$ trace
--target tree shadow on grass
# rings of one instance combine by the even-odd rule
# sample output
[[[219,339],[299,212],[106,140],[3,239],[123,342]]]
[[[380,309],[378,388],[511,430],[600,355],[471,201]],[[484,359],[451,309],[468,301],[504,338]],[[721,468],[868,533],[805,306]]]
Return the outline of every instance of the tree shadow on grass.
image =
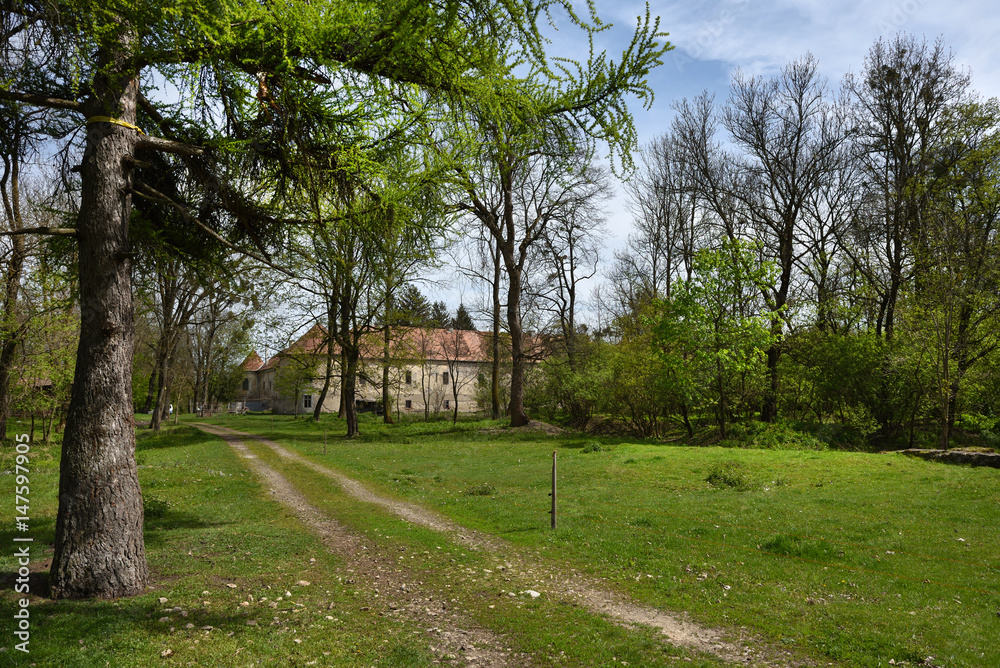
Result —
[[[549,529],[549,527],[535,526],[525,526],[523,527],[516,527],[497,531],[496,533],[501,535],[506,534],[537,532],[541,532]]]
[[[151,515],[147,513],[144,523],[144,536],[147,547],[163,545],[171,541],[171,533],[178,530],[194,530],[215,528],[232,524],[232,522],[207,521],[203,518],[192,513],[170,509],[165,509]]]
[[[262,630],[248,626],[247,622],[262,615],[262,611],[224,612],[218,608],[206,609],[192,604],[181,607],[176,602],[158,603],[158,595],[148,594],[130,599],[53,600],[33,598],[29,608],[32,631],[30,648],[32,665],[108,665],[131,665],[133,661],[147,665],[151,659],[158,659],[163,643],[181,643],[184,638],[206,638],[249,633],[260,635]],[[39,574],[39,589],[32,588],[32,595],[49,596],[47,571]],[[44,579],[45,593],[40,590]]]
[[[165,428],[159,432],[154,432],[146,430],[138,430],[136,438],[136,452],[169,448],[194,446],[208,444],[217,438],[192,426],[182,425],[181,426]]]

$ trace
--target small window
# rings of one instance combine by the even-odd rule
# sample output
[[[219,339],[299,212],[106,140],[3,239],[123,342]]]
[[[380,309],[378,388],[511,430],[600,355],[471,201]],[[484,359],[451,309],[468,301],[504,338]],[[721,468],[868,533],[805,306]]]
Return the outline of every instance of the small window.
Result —
[[[304,408],[311,408],[312,406],[312,395],[304,395],[303,398],[303,404]]]
[[[408,370],[405,373],[405,383],[409,385],[410,384],[412,384],[412,372]]]
[[[450,409],[450,400],[444,400],[444,409]]]
[[[245,378],[243,381],[242,387],[243,391],[248,391],[249,389],[249,379]]]
[[[412,400],[405,400],[405,408],[408,409],[412,409]]]
[[[449,373],[446,371],[442,373],[442,384],[444,385],[448,385],[449,383]]]

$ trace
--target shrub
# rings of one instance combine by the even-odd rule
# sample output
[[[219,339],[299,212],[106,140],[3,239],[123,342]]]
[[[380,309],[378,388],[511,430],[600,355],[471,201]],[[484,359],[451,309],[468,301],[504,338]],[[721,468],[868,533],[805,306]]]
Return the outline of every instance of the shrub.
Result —
[[[599,442],[595,441],[591,441],[584,446],[581,451],[582,453],[586,453],[603,452],[611,450],[611,448],[607,446],[603,445]]]
[[[749,468],[746,464],[732,460],[715,464],[705,481],[716,487],[726,487],[742,491],[752,490],[757,487]]]
[[[985,430],[980,433],[981,440],[987,447],[995,449],[1000,448],[1000,433],[990,430]]]
[[[971,412],[961,414],[956,422],[956,427],[972,433],[979,433],[983,436],[985,432],[992,432],[996,429],[998,421],[994,418],[988,417],[978,413]]]
[[[792,450],[822,450],[827,448],[826,444],[811,434],[796,429],[784,422],[765,423],[757,421],[748,421],[732,425],[729,440],[719,444],[751,449]]]

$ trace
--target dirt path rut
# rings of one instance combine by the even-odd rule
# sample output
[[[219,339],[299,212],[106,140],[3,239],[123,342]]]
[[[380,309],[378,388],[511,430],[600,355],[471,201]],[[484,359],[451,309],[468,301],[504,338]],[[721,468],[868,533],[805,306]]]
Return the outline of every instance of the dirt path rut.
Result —
[[[257,458],[243,442],[252,436],[212,425],[196,424],[198,428],[224,439],[230,446],[268,486],[277,499],[292,509],[298,518],[319,537],[328,550],[344,559],[349,564],[348,573],[356,583],[368,587],[391,600],[387,614],[400,617],[424,629],[431,650],[439,660],[448,661],[454,660],[467,665],[494,668],[532,666],[528,657],[511,649],[504,639],[488,630],[469,625],[450,604],[445,592],[437,591],[426,586],[408,571],[397,567],[388,555],[380,555],[377,549],[362,537],[352,533],[311,504],[284,476]]]
[[[670,644],[710,654],[737,665],[770,666],[787,666],[810,665],[780,658],[757,643],[737,643],[726,640],[722,631],[705,626],[655,608],[637,604],[601,586],[599,581],[575,571],[568,572],[546,564],[496,537],[470,530],[420,506],[388,498],[375,493],[358,481],[289,450],[278,443],[259,436],[215,426],[196,425],[224,438],[232,444],[236,439],[253,439],[273,450],[280,457],[303,465],[338,483],[346,493],[359,500],[377,505],[395,514],[406,521],[448,534],[457,542],[473,550],[487,550],[505,564],[505,575],[519,581],[517,586],[535,590],[544,595],[574,603],[625,626],[642,625],[659,630]],[[296,503],[308,505],[298,492],[285,482],[279,495],[300,499]],[[509,661],[498,665],[518,665]],[[358,552],[354,552],[352,558],[357,558]]]

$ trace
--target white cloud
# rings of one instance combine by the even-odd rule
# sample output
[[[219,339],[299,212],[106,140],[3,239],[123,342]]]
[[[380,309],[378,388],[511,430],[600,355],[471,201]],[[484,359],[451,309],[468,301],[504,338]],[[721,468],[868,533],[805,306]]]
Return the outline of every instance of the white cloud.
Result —
[[[822,71],[833,81],[837,81],[848,71],[859,71],[870,46],[879,36],[890,37],[900,31],[926,37],[930,41],[942,36],[946,44],[954,50],[957,62],[973,69],[975,86],[987,96],[1000,95],[1000,75],[997,64],[1000,53],[996,38],[999,24],[992,5],[980,0],[973,2],[943,2],[928,0],[885,0],[874,2],[834,0],[782,0],[764,5],[746,0],[712,0],[698,3],[661,2],[651,6],[661,16],[664,29],[671,33],[671,40],[686,57],[702,60],[717,60],[753,73],[772,73],[808,51],[817,56]]]

